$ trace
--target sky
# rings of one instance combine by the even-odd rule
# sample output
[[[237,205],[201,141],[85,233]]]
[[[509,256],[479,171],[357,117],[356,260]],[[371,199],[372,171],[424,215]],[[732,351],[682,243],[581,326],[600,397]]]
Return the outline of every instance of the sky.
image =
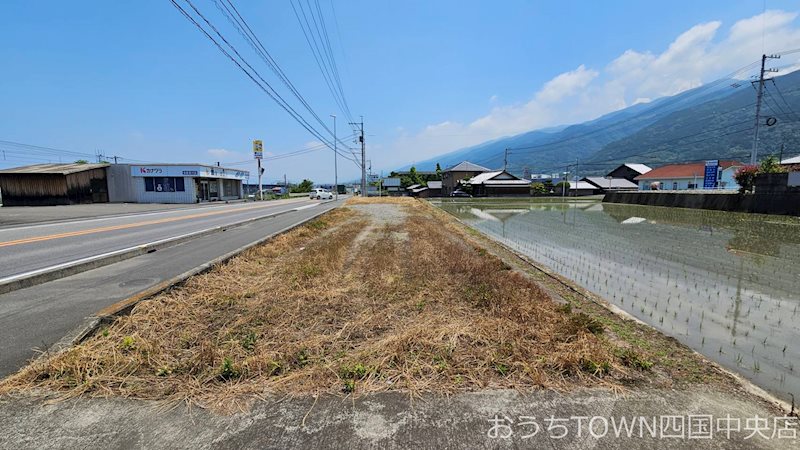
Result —
[[[294,12],[319,7],[350,116],[357,121],[363,116],[368,160],[376,173],[496,138],[540,128],[584,121],[634,104],[677,93],[718,78],[759,59],[761,54],[800,48],[800,5],[795,1],[768,0],[643,2],[639,1],[436,1],[300,0],[278,1],[231,0],[274,60],[320,121],[331,131],[336,114],[337,136],[356,149],[346,112],[336,104]],[[256,180],[251,140],[264,140],[266,181],[311,179],[321,184],[334,181],[334,154],[255,84],[167,0],[113,1],[3,0],[0,11],[0,168],[44,162],[68,162],[97,153],[124,158],[119,162],[215,163],[249,170]],[[222,0],[192,0],[192,4],[217,28],[255,70],[327,140],[330,135],[255,52],[220,11]],[[339,182],[357,178],[360,168],[341,155],[338,159]],[[799,53],[772,63],[784,73],[797,68]],[[35,150],[6,142],[48,147],[54,151]],[[269,159],[308,149],[299,155]],[[175,1],[193,13],[185,0]]]

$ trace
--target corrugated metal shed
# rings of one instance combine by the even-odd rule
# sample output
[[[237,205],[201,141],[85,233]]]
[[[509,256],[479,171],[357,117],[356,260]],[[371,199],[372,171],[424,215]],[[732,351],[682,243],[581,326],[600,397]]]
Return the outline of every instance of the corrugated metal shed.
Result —
[[[111,165],[106,163],[94,164],[89,164],[72,163],[68,164],[38,164],[0,170],[0,174],[56,174],[65,175],[95,169],[107,167]]]
[[[82,203],[108,202],[107,168],[110,164],[39,164],[35,165],[8,169],[0,171],[0,191],[2,191],[3,206],[31,206],[62,205]]]

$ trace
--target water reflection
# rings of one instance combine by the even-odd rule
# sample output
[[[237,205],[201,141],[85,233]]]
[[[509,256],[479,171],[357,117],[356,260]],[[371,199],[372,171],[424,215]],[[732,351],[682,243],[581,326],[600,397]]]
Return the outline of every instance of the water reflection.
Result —
[[[544,264],[639,318],[787,400],[800,393],[800,376],[794,366],[800,358],[800,327],[797,313],[800,295],[800,220],[794,218],[589,202],[559,203],[513,201],[438,203],[443,209],[490,236]]]

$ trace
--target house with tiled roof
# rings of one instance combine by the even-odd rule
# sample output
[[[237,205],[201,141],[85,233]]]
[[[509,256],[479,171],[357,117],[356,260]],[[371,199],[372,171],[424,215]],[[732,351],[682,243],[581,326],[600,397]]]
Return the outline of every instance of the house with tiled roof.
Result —
[[[462,161],[462,162],[446,169],[442,173],[442,182],[441,195],[448,196],[459,187],[459,183],[463,180],[466,180],[482,173],[491,171],[487,168],[467,161]]]
[[[465,183],[471,187],[472,195],[476,197],[491,196],[530,196],[530,187],[531,181],[520,178],[504,170],[484,172],[471,178]]]
[[[794,157],[785,159],[780,162],[780,163],[786,170],[791,171],[800,171],[800,155]]]
[[[703,189],[705,170],[705,162],[696,162],[665,165],[651,170],[634,178],[635,182],[639,184],[639,190],[682,190]],[[737,170],[745,164],[738,161],[726,160],[728,161],[719,161],[716,189],[731,190],[738,190],[739,186],[733,177]]]

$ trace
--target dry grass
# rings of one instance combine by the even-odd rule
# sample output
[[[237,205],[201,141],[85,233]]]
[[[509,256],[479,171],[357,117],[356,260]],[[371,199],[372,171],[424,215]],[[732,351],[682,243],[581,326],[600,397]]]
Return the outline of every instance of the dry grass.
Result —
[[[144,302],[79,346],[45,360],[38,361],[0,384],[0,392],[41,389],[69,397],[83,394],[186,401],[219,409],[264,394],[362,393],[389,390],[444,393],[485,388],[569,388],[577,386],[614,386],[643,375],[621,357],[617,347],[604,337],[602,324],[582,313],[571,312],[550,299],[540,286],[466,239],[463,231],[429,210],[430,206],[408,199],[377,200],[352,199],[348,205],[247,252],[227,264],[191,279],[183,286]],[[404,218],[386,223],[373,220],[382,212],[376,206],[401,209]]]

